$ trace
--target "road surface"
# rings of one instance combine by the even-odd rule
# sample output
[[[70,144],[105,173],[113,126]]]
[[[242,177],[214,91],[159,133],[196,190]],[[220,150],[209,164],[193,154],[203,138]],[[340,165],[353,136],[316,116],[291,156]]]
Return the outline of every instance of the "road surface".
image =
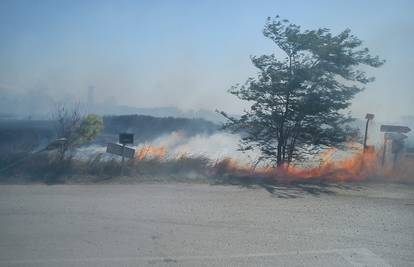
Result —
[[[235,186],[222,186],[177,183],[172,184],[98,185],[0,185],[0,266],[414,266],[414,189],[413,185],[389,184],[372,184],[341,186],[296,185],[292,186],[246,188]]]

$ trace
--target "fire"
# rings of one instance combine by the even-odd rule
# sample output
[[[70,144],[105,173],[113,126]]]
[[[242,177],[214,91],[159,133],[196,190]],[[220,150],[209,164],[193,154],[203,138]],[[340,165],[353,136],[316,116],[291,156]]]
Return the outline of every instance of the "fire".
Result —
[[[289,177],[296,178],[309,179],[316,178],[325,180],[342,182],[351,181],[361,181],[376,173],[378,169],[378,163],[377,154],[372,151],[364,153],[359,153],[347,158],[340,160],[332,160],[332,156],[335,150],[330,150],[320,156],[325,159],[319,167],[301,169],[296,167],[290,167],[285,169],[285,173]]]
[[[165,147],[161,146],[162,147],[149,146],[145,146],[139,150],[137,156],[135,157],[139,160],[151,159],[164,160],[167,153],[167,149]]]
[[[384,177],[388,179],[394,179],[394,177],[399,177],[405,179],[409,176],[412,176],[412,170],[414,159],[407,163],[407,160],[401,162],[398,168],[381,167],[381,150],[378,154],[374,149],[368,149],[363,153],[359,144],[358,152],[355,152],[356,145],[351,143],[346,151],[355,151],[352,153],[347,153],[348,156],[341,159],[334,159],[338,149],[334,148],[327,149],[319,155],[320,161],[319,166],[310,167],[290,166],[283,166],[278,168],[268,167],[257,167],[252,164],[243,164],[231,158],[225,158],[209,164],[212,175],[218,176],[227,175],[238,177],[249,177],[255,179],[271,179],[284,182],[320,180],[335,182],[341,182],[362,181],[370,177],[377,178]],[[190,152],[182,152],[172,155],[168,155],[168,151],[166,146],[145,146],[138,151],[136,158],[139,160],[146,160],[150,159],[161,160],[166,160],[167,154],[169,159],[183,159],[191,157]]]
[[[353,181],[361,181],[372,175],[376,174],[379,168],[377,155],[374,151],[370,151],[364,154],[360,153],[351,156],[340,160],[334,160],[333,156],[338,149],[332,148],[320,154],[321,164],[316,167],[304,168],[292,166],[285,166],[277,168],[263,167],[255,169],[249,165],[242,165],[231,159],[225,159],[215,164],[215,168],[218,174],[246,175],[251,176],[264,177],[280,181],[293,181],[317,179],[323,180],[340,182]]]
[[[320,166],[327,163],[327,162],[331,162],[334,155],[338,150],[337,148],[330,148],[320,154],[320,158],[321,158],[320,162]]]

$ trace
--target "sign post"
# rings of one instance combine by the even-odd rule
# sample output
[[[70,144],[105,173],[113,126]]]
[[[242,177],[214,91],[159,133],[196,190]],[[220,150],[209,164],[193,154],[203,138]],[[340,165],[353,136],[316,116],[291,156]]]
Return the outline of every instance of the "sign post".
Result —
[[[134,135],[129,133],[120,133],[119,136],[119,143],[122,144],[133,144],[134,142]]]
[[[124,161],[125,155],[124,157],[125,151],[125,144],[123,144],[122,147],[122,153],[121,168],[121,176],[124,176]]]
[[[393,166],[395,169],[396,162],[398,158],[398,153],[403,150],[404,144],[403,140],[408,137],[402,133],[407,133],[411,131],[410,127],[405,126],[393,125],[381,125],[380,130],[381,132],[385,132],[384,135],[384,143],[382,159],[382,165],[383,167],[385,163],[386,151],[387,141],[392,139],[392,151],[395,155],[394,156],[394,162]]]
[[[405,126],[387,125],[381,125],[380,130],[382,132],[390,132],[403,133],[407,133],[411,131],[411,129],[409,127]]]
[[[123,177],[124,173],[124,166],[125,148],[126,144],[133,144],[134,136],[133,134],[125,133],[120,133],[119,136],[119,143],[123,144],[122,145],[122,152],[121,169],[121,174]]]
[[[374,119],[374,114],[367,113],[365,118],[367,119],[366,124],[364,140],[363,147],[363,151],[365,154],[367,146],[366,144],[367,142],[368,129],[369,121],[373,119]]]
[[[386,151],[387,145],[387,139],[385,133],[384,135],[384,141],[383,150],[382,161],[381,163],[382,167],[384,166],[385,162]]]
[[[120,156],[124,155],[124,157],[129,158],[134,158],[135,150],[135,149],[126,146],[124,147],[123,145],[112,143],[108,143],[106,152],[112,154],[114,154]]]
[[[107,151],[105,152],[121,156],[122,157],[121,162],[121,175],[124,175],[124,165],[125,157],[130,158],[134,158],[135,152],[135,150],[126,146],[126,144],[133,144],[134,140],[134,135],[129,133],[120,133],[119,136],[119,143],[122,145],[111,143],[109,143],[107,147]]]

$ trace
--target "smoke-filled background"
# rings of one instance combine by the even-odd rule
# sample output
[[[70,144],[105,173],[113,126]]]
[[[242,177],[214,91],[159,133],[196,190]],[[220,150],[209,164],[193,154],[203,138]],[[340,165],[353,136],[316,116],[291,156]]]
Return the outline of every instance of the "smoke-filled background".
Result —
[[[411,46],[414,37],[414,19],[412,12],[414,5],[412,1],[301,1],[206,1],[200,2],[186,1],[0,1],[0,112],[4,116],[46,117],[54,102],[84,102],[90,111],[105,114],[149,113],[153,115],[164,115],[202,117],[219,120],[211,111],[218,109],[239,115],[247,104],[239,101],[225,91],[234,84],[242,82],[256,73],[248,56],[275,53],[274,43],[262,36],[261,30],[267,17],[278,14],[307,29],[330,27],[335,34],[348,27],[376,54],[387,60],[385,66],[371,73],[378,78],[362,93],[358,95],[350,109],[353,115],[362,118],[366,112],[374,113],[379,121],[400,121],[401,116],[412,115],[414,98],[411,72],[414,56]]]
[[[414,128],[413,106],[414,95],[411,71],[414,55],[411,45],[414,40],[414,18],[411,13],[414,7],[413,1],[375,1],[375,7],[370,2],[350,1],[304,1],[292,3],[285,1],[218,1],[200,2],[183,1],[0,1],[0,101],[1,137],[0,147],[5,151],[28,147],[17,143],[30,144],[32,149],[40,149],[54,138],[51,123],[34,121],[52,118],[56,105],[71,105],[78,104],[83,114],[93,113],[106,116],[104,131],[94,143],[78,149],[77,156],[82,157],[104,152],[107,142],[116,142],[118,132],[134,132],[136,140],[133,146],[138,152],[147,146],[157,148],[153,152],[164,157],[191,156],[203,156],[215,161],[230,157],[240,162],[254,164],[260,156],[258,151],[243,153],[238,150],[240,136],[221,131],[219,126],[225,121],[216,109],[238,116],[250,105],[226,92],[232,85],[243,82],[257,73],[250,61],[249,55],[275,54],[282,56],[271,41],[263,37],[261,32],[266,17],[278,14],[307,29],[326,27],[337,33],[348,28],[371,49],[371,53],[385,59],[387,64],[376,70],[367,69],[368,74],[376,77],[376,81],[367,85],[366,90],[356,96],[349,111],[357,120],[352,124],[363,132],[365,125],[364,117],[366,113],[375,113],[375,119],[370,125],[368,144],[380,148],[384,139],[378,128],[383,123],[396,123]],[[150,115],[154,118],[140,117],[119,125],[116,116],[125,114]],[[410,133],[407,142],[408,146],[414,146],[414,135]],[[184,118],[188,120],[162,120],[167,117]],[[23,120],[18,124],[13,119]],[[357,142],[362,143],[361,134]]]

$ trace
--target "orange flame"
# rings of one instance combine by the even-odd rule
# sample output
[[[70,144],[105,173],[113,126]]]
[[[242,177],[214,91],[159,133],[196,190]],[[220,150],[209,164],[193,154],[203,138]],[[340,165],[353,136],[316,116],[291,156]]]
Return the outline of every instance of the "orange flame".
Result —
[[[370,177],[383,177],[391,179],[397,179],[413,180],[413,173],[414,159],[402,161],[398,168],[381,167],[379,154],[373,149],[369,149],[364,153],[360,152],[339,160],[334,160],[334,154],[339,150],[335,148],[330,148],[319,154],[320,162],[319,166],[313,167],[283,166],[278,168],[266,167],[256,167],[250,164],[242,164],[231,158],[226,158],[217,161],[213,164],[211,169],[214,175],[219,175],[248,176],[252,178],[264,178],[288,182],[314,179],[335,182],[339,182],[362,181]],[[150,159],[161,160],[165,160],[168,152],[165,146],[155,147],[157,146],[145,146],[138,151],[136,158],[139,160],[146,160]],[[188,152],[183,152],[175,155],[177,159],[192,157]],[[349,149],[355,149],[355,144],[349,144]]]
[[[228,158],[216,163],[214,167],[215,167],[217,174],[248,175],[258,176],[275,179],[281,181],[292,181],[316,179],[341,182],[352,181],[361,181],[372,175],[376,174],[379,168],[377,155],[374,151],[370,151],[364,154],[356,154],[348,158],[336,161],[331,158],[338,149],[332,148],[320,154],[321,164],[317,167],[303,168],[292,166],[285,166],[277,168],[264,167],[255,169],[248,165],[240,165],[235,161]]]
[[[165,159],[167,152],[166,148],[162,146],[161,147],[149,146],[145,146],[139,150],[137,156],[135,157],[139,160],[152,159],[162,160]]]
[[[285,173],[290,177],[308,179],[317,178],[326,180],[343,182],[348,181],[360,181],[370,176],[375,174],[378,169],[378,165],[377,154],[374,152],[368,152],[364,154],[357,154],[351,157],[336,161],[332,160],[332,151],[327,151],[328,159],[322,162],[322,164],[318,167],[302,169],[294,167],[290,167],[285,170]],[[325,154],[321,157],[326,159]]]

